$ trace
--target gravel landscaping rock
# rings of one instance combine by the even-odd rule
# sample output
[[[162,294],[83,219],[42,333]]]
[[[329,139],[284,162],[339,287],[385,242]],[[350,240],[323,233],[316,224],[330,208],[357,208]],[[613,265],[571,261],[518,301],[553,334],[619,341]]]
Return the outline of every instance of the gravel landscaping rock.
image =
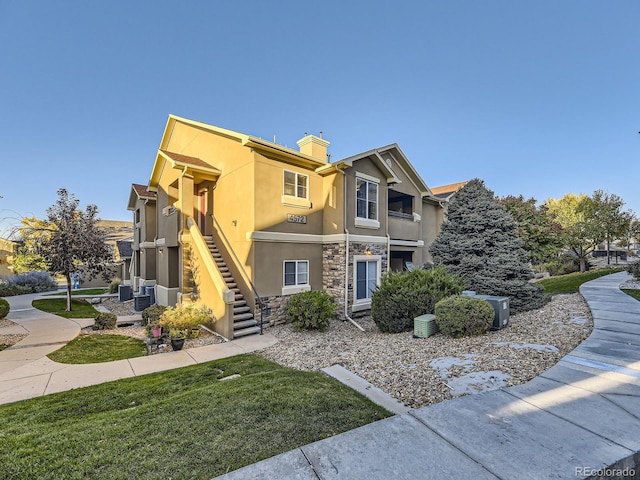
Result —
[[[546,371],[591,334],[593,323],[589,309],[581,294],[556,295],[544,308],[511,316],[509,327],[476,337],[453,339],[439,333],[427,338],[413,338],[412,332],[393,334],[380,333],[374,322],[368,317],[357,319],[365,330],[364,334],[348,322],[333,321],[325,332],[309,331],[297,332],[289,325],[280,325],[265,330],[279,339],[277,344],[259,353],[266,358],[286,366],[302,370],[318,371],[322,368],[338,364],[358,375],[410,407],[417,408],[452,398],[457,395],[524,383]],[[466,377],[468,389],[460,387]]]
[[[317,371],[338,363],[411,408],[417,408],[466,394],[524,383],[546,371],[591,334],[593,323],[589,309],[581,295],[577,294],[556,295],[544,308],[511,316],[509,327],[476,337],[453,339],[439,333],[427,338],[414,338],[412,332],[393,334],[381,333],[369,316],[356,320],[365,330],[364,334],[348,322],[333,321],[325,332],[309,331],[296,332],[289,324],[273,326],[264,330],[280,339],[277,344],[258,353],[282,365],[302,370]],[[146,333],[143,327],[134,325],[110,330],[93,331],[90,327],[82,330],[87,334],[120,334],[146,340]],[[139,313],[133,310],[133,302],[120,302],[116,299],[106,299],[101,303],[105,308],[120,317]],[[198,338],[187,340],[184,349],[224,342],[220,337],[202,331]],[[5,337],[0,334],[0,343],[13,344],[25,336],[12,335]],[[168,344],[152,353],[173,351]],[[5,320],[4,327],[13,324]]]
[[[5,345],[10,346],[15,344],[27,336],[27,334],[4,334],[0,332],[0,345]],[[15,323],[5,318],[0,319],[0,329],[7,327],[11,327],[16,325]]]

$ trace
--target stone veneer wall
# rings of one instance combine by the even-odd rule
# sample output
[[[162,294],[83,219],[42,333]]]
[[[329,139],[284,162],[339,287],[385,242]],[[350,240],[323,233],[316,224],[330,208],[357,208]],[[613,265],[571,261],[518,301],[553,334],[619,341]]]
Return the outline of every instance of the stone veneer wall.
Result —
[[[334,317],[342,320],[346,319],[344,315],[345,261],[345,242],[339,243],[329,243],[323,245],[323,283],[322,288],[335,298],[337,306]],[[375,244],[350,242],[349,251],[348,305],[352,305],[354,296],[353,287],[353,274],[354,264],[353,259],[355,255],[367,255],[367,250],[373,255],[379,255],[381,259],[381,274],[384,275],[388,269],[388,253],[386,244]],[[271,309],[271,315],[264,318],[265,326],[282,324],[288,321],[285,311],[290,296],[277,295],[268,297],[261,297],[262,302]],[[349,308],[349,316],[357,317],[369,315],[370,311],[351,312]],[[255,319],[259,321],[259,311],[256,311]]]
[[[345,254],[345,242],[341,243],[331,243],[323,244],[323,289],[335,299],[337,306],[335,313],[335,317],[345,320],[344,313]]]
[[[343,241],[342,243],[332,243],[323,245],[323,265],[324,269],[323,278],[323,288],[336,299],[338,307],[336,310],[336,316],[344,321],[344,310],[345,266],[345,253],[346,245]],[[384,275],[388,270],[388,259],[387,244],[350,242],[349,245],[349,273],[347,287],[348,291],[347,300],[349,306],[353,304],[354,292],[353,286],[354,256],[359,255],[367,255],[367,249],[371,255],[379,255],[381,258],[381,275]],[[369,314],[369,311],[352,312],[349,307],[349,316],[364,316]]]
[[[264,316],[264,326],[270,326],[287,323],[287,318],[285,310],[287,304],[290,297],[289,295],[284,296],[280,295],[281,296],[260,297],[264,305],[271,308],[271,316]],[[254,313],[254,317],[256,321],[260,320],[259,304],[256,299],[255,306],[256,304],[256,309]]]

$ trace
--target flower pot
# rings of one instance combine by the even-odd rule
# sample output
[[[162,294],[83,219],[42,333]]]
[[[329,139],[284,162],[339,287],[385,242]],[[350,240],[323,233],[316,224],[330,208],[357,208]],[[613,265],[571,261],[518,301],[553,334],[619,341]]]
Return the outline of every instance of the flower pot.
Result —
[[[184,338],[173,338],[169,341],[171,341],[172,349],[175,351],[181,350],[183,348],[185,340]]]
[[[154,328],[152,331],[154,337],[160,337],[162,333],[162,331],[161,327],[157,327],[159,328]]]

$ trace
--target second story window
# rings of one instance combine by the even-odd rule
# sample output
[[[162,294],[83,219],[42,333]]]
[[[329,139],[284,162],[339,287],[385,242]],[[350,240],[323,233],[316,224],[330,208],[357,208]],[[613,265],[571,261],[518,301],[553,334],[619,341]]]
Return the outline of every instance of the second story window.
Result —
[[[304,199],[308,199],[308,176],[303,174],[284,170],[284,195]]]
[[[378,184],[361,178],[356,178],[356,214],[357,218],[372,220],[378,220]]]

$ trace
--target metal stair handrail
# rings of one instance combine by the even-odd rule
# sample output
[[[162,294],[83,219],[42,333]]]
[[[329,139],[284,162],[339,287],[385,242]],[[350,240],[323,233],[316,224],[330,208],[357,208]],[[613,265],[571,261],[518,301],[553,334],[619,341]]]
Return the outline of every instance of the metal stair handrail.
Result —
[[[263,335],[263,325],[264,313],[266,306],[262,301],[258,292],[255,286],[232,247],[221,226],[213,214],[212,216],[214,226],[219,233],[222,240],[228,253],[233,256],[234,263],[238,268],[243,278],[250,286],[259,305],[260,311],[260,334]]]

